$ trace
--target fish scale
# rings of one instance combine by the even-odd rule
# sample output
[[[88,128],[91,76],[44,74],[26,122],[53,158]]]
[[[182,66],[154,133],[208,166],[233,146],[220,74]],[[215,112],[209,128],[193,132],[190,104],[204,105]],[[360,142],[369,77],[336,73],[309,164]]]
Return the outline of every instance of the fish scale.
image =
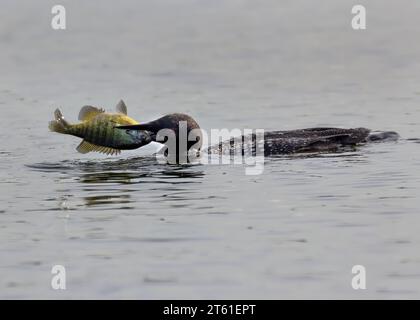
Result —
[[[87,141],[92,141],[93,137],[93,133],[94,127],[92,122],[89,126],[89,124],[86,124],[87,128],[87,133],[85,137],[83,138]]]
[[[94,134],[93,139],[95,144],[97,144],[101,145],[104,141],[102,139],[102,135],[101,137],[102,131],[102,124],[100,119],[96,119],[94,123]]]
[[[113,124],[114,123],[108,123],[106,129],[106,141],[107,145],[113,146],[114,144]]]

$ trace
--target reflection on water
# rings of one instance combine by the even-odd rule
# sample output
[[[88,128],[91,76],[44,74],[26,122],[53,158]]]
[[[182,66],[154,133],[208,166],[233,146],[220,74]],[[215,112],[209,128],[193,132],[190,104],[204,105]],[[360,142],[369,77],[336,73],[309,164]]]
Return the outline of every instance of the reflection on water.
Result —
[[[55,192],[63,194],[57,198],[57,205],[46,210],[73,210],[77,207],[83,207],[101,210],[130,210],[143,207],[148,205],[145,195],[161,204],[167,204],[169,208],[180,209],[190,207],[192,201],[226,199],[224,195],[215,196],[200,192],[202,187],[194,188],[193,184],[202,184],[202,179],[205,175],[204,169],[212,164],[204,165],[195,164],[173,165],[159,163],[154,156],[147,157],[136,157],[125,159],[87,160],[66,160],[58,162],[45,162],[26,165],[32,170],[52,174],[59,174],[57,180],[73,184],[65,189],[58,188]],[[306,153],[266,157],[265,164],[275,173],[278,166],[282,166],[281,162],[316,159],[335,159],[342,163],[348,162],[355,163],[366,161],[364,153],[354,148],[341,150],[337,152],[315,153]],[[227,214],[222,211],[211,211],[212,205],[207,205],[205,209],[210,209],[210,214]],[[82,204],[68,205],[77,198],[83,199]],[[217,165],[222,168],[232,166],[233,164]]]
[[[117,204],[121,204],[130,203],[130,195],[126,194],[121,194],[123,195],[104,195],[92,196],[84,197],[86,206],[89,206],[104,205],[112,203]],[[127,209],[131,209],[130,207],[126,207]]]
[[[138,199],[133,199],[133,194],[135,194],[134,198],[138,198],[139,193],[151,191],[163,191],[161,197],[165,200],[169,199],[175,201],[186,200],[194,194],[190,191],[186,192],[182,185],[199,183],[204,174],[199,165],[188,164],[184,165],[173,165],[161,164],[153,157],[136,157],[127,159],[88,161],[76,160],[70,161],[66,160],[54,163],[48,162],[30,164],[26,166],[35,171],[53,174],[60,173],[59,179],[79,185],[75,189],[83,192],[80,196],[84,201],[85,207],[101,207],[102,209],[115,208],[111,205],[119,205],[118,209],[135,209],[130,204],[138,201]],[[69,209],[61,197],[60,197],[58,209]],[[178,208],[186,205],[173,205]]]
[[[87,176],[98,177],[98,181],[103,182],[108,181],[107,176],[112,181],[120,182],[124,183],[125,179],[160,176],[179,178],[192,178],[200,176],[200,171],[196,172],[188,171],[189,168],[197,166],[192,164],[174,165],[161,164],[152,156],[148,157],[138,157],[114,160],[106,159],[91,161],[93,160],[65,160],[58,162],[45,162],[25,165],[33,170],[45,172],[69,173],[70,172],[78,174],[82,177]],[[97,181],[92,177],[93,181],[81,181],[88,183]]]

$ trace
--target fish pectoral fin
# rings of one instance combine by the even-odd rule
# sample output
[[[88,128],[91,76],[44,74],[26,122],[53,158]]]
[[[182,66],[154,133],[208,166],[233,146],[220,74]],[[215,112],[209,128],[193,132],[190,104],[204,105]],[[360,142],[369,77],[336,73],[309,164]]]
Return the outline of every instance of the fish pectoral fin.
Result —
[[[82,107],[79,113],[78,119],[82,121],[85,121],[90,119],[101,113],[104,113],[105,111],[105,110],[101,108],[97,108],[92,106],[86,106]]]
[[[120,154],[121,151],[119,149],[115,149],[115,148],[99,146],[93,145],[94,147],[95,148],[91,151],[97,151],[95,152],[103,153],[109,155],[116,155]]]
[[[116,155],[120,154],[121,150],[109,147],[99,146],[88,142],[84,140],[83,140],[76,149],[79,153],[85,154],[89,152],[96,152],[103,153],[109,155]]]
[[[116,110],[117,112],[122,114],[127,115],[127,107],[123,100],[120,100],[116,106]]]
[[[92,151],[91,145],[92,147],[92,145],[84,140],[77,146],[76,150],[80,153],[85,154],[91,151]]]

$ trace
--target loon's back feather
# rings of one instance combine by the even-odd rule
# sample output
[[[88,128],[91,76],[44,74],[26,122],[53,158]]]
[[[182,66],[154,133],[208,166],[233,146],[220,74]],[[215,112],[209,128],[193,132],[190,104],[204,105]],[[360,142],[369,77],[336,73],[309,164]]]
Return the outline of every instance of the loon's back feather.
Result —
[[[364,128],[347,129],[337,128],[309,128],[304,129],[285,131],[272,131],[264,133],[264,156],[304,152],[311,152],[335,150],[341,147],[351,146],[366,142],[371,130]],[[236,137],[229,140],[208,148],[208,153],[217,154],[231,154],[237,150],[241,150],[242,155],[249,152],[255,155],[257,148],[262,148],[262,141],[256,141],[257,136],[254,134],[250,135]]]

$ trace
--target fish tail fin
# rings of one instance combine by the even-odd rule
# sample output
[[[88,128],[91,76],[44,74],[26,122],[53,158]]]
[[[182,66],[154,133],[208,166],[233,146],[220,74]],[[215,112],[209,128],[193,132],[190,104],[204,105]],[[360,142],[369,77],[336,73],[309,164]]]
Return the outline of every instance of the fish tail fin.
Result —
[[[58,109],[56,109],[54,113],[55,120],[49,122],[49,127],[50,131],[55,132],[61,133],[65,134],[70,126],[70,122],[69,124],[64,118],[60,110]]]

